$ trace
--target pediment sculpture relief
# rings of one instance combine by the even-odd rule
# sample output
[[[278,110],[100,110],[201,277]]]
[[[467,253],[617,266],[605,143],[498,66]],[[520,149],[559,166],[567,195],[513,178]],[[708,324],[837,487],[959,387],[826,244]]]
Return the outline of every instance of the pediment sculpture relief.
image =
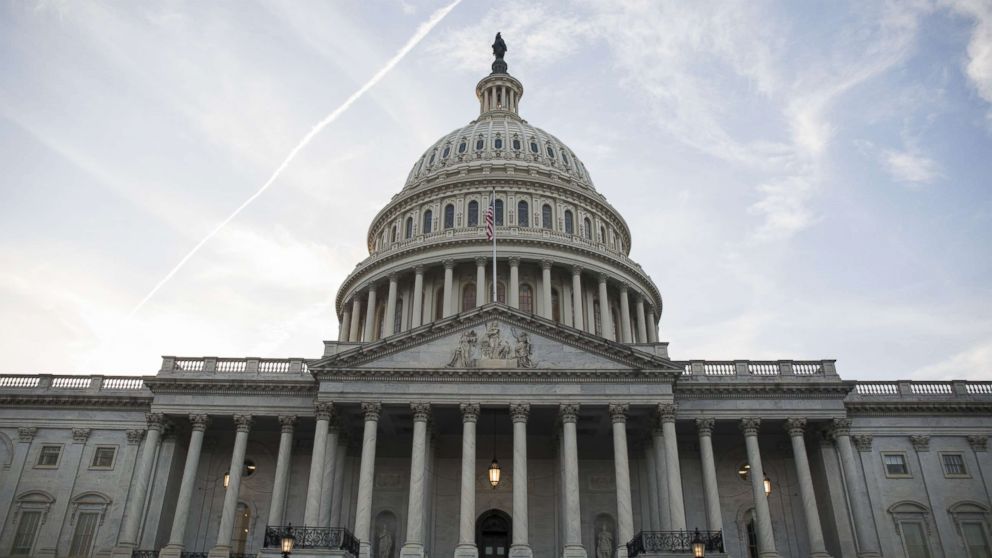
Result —
[[[467,331],[461,335],[449,361],[446,366],[450,368],[532,368],[537,365],[532,358],[533,348],[527,333],[511,328],[511,339],[504,339],[498,322],[494,321],[487,324],[485,332],[480,335],[474,330]]]

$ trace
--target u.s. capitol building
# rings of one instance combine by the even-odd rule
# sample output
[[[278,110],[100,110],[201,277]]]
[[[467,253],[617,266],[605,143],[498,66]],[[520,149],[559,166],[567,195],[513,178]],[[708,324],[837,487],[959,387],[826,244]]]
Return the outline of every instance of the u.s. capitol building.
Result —
[[[989,557],[992,384],[984,382],[843,381],[832,360],[729,361],[673,360],[657,334],[663,306],[661,293],[646,271],[628,257],[633,238],[623,218],[596,188],[580,158],[561,140],[520,118],[523,85],[508,73],[499,37],[492,71],[475,87],[481,110],[474,121],[442,137],[416,161],[402,189],[375,217],[368,232],[369,256],[346,278],[335,299],[341,334],[314,360],[164,356],[159,372],[145,377],[0,375],[0,556],[147,557],[279,555],[282,537],[294,535],[293,556],[508,558],[596,558],[691,555],[694,542],[709,557]],[[498,246],[495,277],[486,220],[489,205]]]

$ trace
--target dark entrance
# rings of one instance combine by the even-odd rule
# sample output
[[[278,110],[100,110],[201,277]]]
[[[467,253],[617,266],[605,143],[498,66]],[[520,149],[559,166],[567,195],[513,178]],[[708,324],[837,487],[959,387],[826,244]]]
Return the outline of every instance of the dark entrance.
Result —
[[[511,519],[509,515],[502,511],[494,509],[485,512],[478,517],[476,524],[476,542],[480,558],[507,558],[511,539]]]

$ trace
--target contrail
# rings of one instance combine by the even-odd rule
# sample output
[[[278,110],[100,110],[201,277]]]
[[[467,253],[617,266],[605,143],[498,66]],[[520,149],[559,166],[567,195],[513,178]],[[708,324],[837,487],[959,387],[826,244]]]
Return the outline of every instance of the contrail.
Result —
[[[295,158],[300,151],[309,144],[312,139],[326,127],[333,122],[396,66],[412,49],[416,47],[445,16],[462,1],[454,0],[452,3],[434,12],[428,20],[420,25],[414,34],[393,57],[360,88],[347,99],[341,105],[313,127],[296,145],[263,185],[195,245],[154,287],[127,315],[130,320],[208,241],[218,233],[242,211],[267,190]]]

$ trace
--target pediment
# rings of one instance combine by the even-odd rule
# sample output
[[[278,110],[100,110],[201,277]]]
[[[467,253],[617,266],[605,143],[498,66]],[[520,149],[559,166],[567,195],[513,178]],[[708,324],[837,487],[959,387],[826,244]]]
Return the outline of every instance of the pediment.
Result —
[[[396,369],[511,370],[628,370],[632,369],[679,370],[666,359],[617,343],[500,305],[490,305],[343,352],[309,364],[312,372],[324,368]]]

